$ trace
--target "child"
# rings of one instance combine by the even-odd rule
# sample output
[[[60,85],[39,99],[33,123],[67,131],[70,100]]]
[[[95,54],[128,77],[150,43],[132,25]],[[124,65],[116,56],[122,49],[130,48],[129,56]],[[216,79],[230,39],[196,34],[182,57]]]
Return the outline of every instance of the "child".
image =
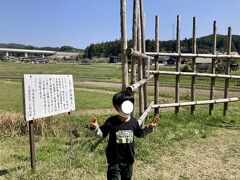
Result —
[[[118,115],[113,116],[107,119],[103,125],[99,127],[96,117],[92,117],[90,127],[91,130],[95,131],[96,134],[101,137],[106,137],[109,133],[109,139],[107,148],[106,153],[108,165],[107,178],[108,180],[119,179],[130,180],[132,176],[134,159],[135,154],[134,145],[134,136],[139,138],[143,137],[152,132],[156,125],[157,118],[153,119],[148,126],[146,126],[142,129],[139,125],[137,120],[130,115],[133,108],[134,101],[134,97],[127,92],[125,90],[114,95],[112,100],[114,108],[118,111]]]

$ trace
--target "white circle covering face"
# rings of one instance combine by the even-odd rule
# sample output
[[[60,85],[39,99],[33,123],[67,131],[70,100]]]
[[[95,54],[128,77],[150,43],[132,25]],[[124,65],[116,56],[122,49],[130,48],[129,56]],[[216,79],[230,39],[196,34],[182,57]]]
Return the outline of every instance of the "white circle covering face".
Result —
[[[133,103],[130,101],[124,101],[121,106],[121,108],[123,112],[123,113],[128,114],[130,114],[133,110]]]

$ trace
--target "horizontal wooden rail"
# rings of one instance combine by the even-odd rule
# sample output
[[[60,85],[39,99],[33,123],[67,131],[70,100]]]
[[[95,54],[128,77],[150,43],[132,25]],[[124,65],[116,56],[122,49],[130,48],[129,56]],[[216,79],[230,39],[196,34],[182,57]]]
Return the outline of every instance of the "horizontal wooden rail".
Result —
[[[154,105],[154,101],[152,101],[148,107],[141,116],[138,120],[139,125],[141,126],[144,121],[146,118],[148,114],[151,110],[153,105]]]
[[[230,102],[234,102],[240,100],[236,97],[232,98],[221,99],[211,100],[198,101],[188,102],[182,102],[178,103],[166,104],[158,104],[152,105],[152,108],[162,108],[177,107],[185,106],[198,105],[212,104],[221,103]]]
[[[130,55],[134,57],[142,58],[146,60],[147,59],[152,59],[153,61],[154,57],[150,56],[147,55],[138,51],[136,51],[132,48],[128,48],[130,49],[127,49],[127,54]]]
[[[145,78],[135,83],[130,86],[127,87],[127,91],[129,92],[133,92],[134,91],[138,89],[136,88],[138,88],[142,85],[144,84],[149,80],[155,76],[151,75],[147,78]]]
[[[240,59],[240,55],[225,55],[209,54],[200,54],[184,53],[162,53],[150,52],[146,52],[146,55],[149,56],[164,56],[179,57],[184,57],[195,58],[199,57],[204,58],[225,58]]]
[[[240,79],[240,76],[235,75],[231,75],[217,74],[202,73],[190,72],[180,72],[164,71],[149,71],[150,74],[156,74],[171,75],[176,75],[191,76],[207,77],[222,78],[236,79]]]

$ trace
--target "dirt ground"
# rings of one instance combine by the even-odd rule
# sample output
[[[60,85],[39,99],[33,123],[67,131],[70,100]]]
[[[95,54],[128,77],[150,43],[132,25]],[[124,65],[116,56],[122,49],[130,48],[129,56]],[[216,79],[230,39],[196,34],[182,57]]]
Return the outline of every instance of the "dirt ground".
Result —
[[[116,83],[98,82],[81,82],[82,87],[83,86],[95,88],[93,87],[112,87],[121,89],[121,84]],[[174,94],[175,92],[175,87],[160,87],[160,93]],[[210,94],[210,91],[205,89],[197,89],[196,92],[196,96],[207,96],[207,98]],[[189,94],[190,96],[191,90],[190,88],[186,88],[180,87],[180,95],[184,95]],[[215,98],[223,98],[224,94],[224,91],[215,90]],[[229,97],[236,97],[240,98],[240,92],[231,92],[230,90],[229,95]],[[153,92],[153,86],[149,86],[149,90]],[[99,90],[102,92],[110,93],[109,91]],[[96,92],[95,89],[94,91]]]

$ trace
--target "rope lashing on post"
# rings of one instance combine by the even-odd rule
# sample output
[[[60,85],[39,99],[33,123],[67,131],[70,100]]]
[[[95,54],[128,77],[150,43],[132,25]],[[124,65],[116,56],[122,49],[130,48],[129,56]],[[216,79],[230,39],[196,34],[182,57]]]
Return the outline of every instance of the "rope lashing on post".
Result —
[[[153,60],[155,58],[151,56],[149,56],[147,55],[138,51],[136,51],[132,48],[128,48],[127,50],[127,54],[131,56],[141,58],[147,60],[145,59],[149,59]]]

